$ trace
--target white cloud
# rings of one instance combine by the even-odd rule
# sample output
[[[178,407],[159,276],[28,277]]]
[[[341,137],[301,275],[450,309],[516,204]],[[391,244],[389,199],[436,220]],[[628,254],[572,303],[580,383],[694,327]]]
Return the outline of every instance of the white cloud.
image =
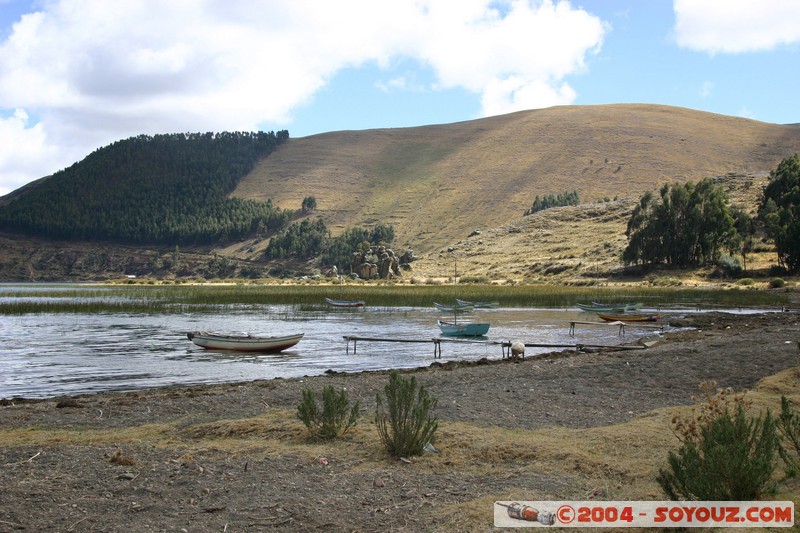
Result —
[[[706,98],[712,95],[714,87],[714,83],[710,81],[706,81],[701,84],[700,95],[701,97]]]
[[[678,44],[684,47],[713,54],[720,53],[737,53],[770,50],[778,46],[800,42],[800,2],[790,0],[674,0],[674,9],[676,17],[675,31]]]
[[[53,169],[64,166],[65,162],[59,157],[63,154],[59,149],[49,144],[42,124],[31,125],[28,115],[23,109],[17,109],[9,116],[0,118],[0,177],[0,197],[24,185],[34,177],[42,177],[51,173]]]
[[[27,181],[53,171],[103,145],[134,134],[185,131],[254,130],[259,123],[291,124],[293,110],[311,99],[340,70],[374,63],[386,69],[399,59],[408,59],[429,69],[437,83],[430,89],[463,88],[480,96],[484,115],[573,102],[576,93],[563,79],[584,69],[586,57],[599,49],[607,29],[599,19],[565,1],[537,0],[345,0],[338,2],[299,0],[288,2],[237,0],[201,3],[188,0],[112,2],[92,0],[48,0],[39,11],[22,16],[0,47],[0,112],[22,109],[39,120],[34,124],[15,116],[3,121],[0,138],[6,154],[0,162],[0,191],[19,185],[8,176],[25,175]],[[18,152],[14,146],[22,146],[29,159],[7,155]],[[393,77],[392,89],[402,88],[401,77]],[[59,165],[42,170],[46,162]]]

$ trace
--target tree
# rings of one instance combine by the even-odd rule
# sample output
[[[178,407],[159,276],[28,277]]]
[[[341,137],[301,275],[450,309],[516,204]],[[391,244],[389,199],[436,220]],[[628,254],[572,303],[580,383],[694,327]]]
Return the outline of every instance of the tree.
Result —
[[[770,173],[770,180],[765,189],[759,212],[759,218],[765,225],[768,236],[774,240],[778,256],[778,263],[792,273],[800,271],[800,156],[795,155],[784,159],[775,170]]]
[[[734,206],[731,210],[731,214],[734,220],[734,226],[736,233],[728,243],[728,247],[731,254],[737,254],[741,255],[742,261],[742,266],[745,271],[747,270],[747,255],[752,252],[755,247],[755,220],[742,209]]]
[[[307,196],[302,200],[301,208],[303,212],[309,212],[315,210],[317,206],[317,202],[315,196]]]
[[[561,193],[557,195],[548,195],[541,198],[537,195],[534,199],[532,206],[523,214],[526,216],[536,212],[554,207],[556,207],[579,204],[579,196],[576,190],[568,193]]]
[[[629,264],[648,263],[663,263],[679,267],[694,266],[715,261],[723,248],[735,237],[736,231],[726,196],[722,188],[714,184],[711,179],[704,179],[696,185],[692,182],[662,186],[658,197],[649,192],[643,195],[629,220],[626,232],[629,242],[623,253],[623,261]]]

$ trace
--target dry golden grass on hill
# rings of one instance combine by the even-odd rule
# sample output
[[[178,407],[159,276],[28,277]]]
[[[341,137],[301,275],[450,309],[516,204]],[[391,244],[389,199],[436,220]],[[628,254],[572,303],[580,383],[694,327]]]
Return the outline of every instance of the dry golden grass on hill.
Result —
[[[499,227],[482,229],[479,234],[456,240],[452,244],[424,255],[414,265],[413,276],[427,280],[447,277],[453,274],[454,264],[458,267],[460,276],[484,278],[495,281],[540,282],[556,279],[563,281],[586,281],[596,278],[613,281],[612,273],[622,267],[620,256],[627,245],[626,226],[637,201],[630,199],[547,209],[530,215],[518,217]],[[768,180],[767,174],[752,176],[726,176],[718,180],[728,196],[732,204],[747,209],[754,217],[760,194]],[[750,269],[762,269],[776,263],[775,253],[761,253],[748,256]]]
[[[278,207],[298,209],[305,196],[315,196],[318,212],[336,235],[347,228],[382,223],[395,227],[397,248],[413,248],[420,255],[434,254],[465,239],[475,228],[487,229],[523,225],[518,221],[535,197],[577,190],[582,202],[590,203],[609,198],[635,202],[643,193],[669,182],[693,180],[729,174],[767,175],[784,158],[800,150],[800,128],[659,105],[568,106],[522,112],[459,123],[409,128],[335,132],[289,140],[241,181],[233,196],[273,201]],[[616,216],[595,245],[618,247],[618,221]],[[585,249],[561,253],[579,260]],[[572,246],[572,234],[567,235],[562,246]]]

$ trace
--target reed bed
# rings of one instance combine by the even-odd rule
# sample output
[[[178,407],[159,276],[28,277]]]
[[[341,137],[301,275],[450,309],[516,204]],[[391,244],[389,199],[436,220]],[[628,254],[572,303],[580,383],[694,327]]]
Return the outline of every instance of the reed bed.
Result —
[[[16,315],[34,313],[160,313],[215,312],[251,306],[257,307],[268,304],[293,306],[297,313],[322,313],[329,310],[324,301],[325,297],[342,300],[364,300],[368,307],[430,307],[435,302],[452,303],[456,297],[471,301],[497,301],[504,307],[573,308],[577,302],[642,302],[644,307],[662,309],[679,307],[704,309],[725,308],[779,309],[788,303],[787,295],[780,293],[742,289],[725,290],[659,287],[580,287],[549,285],[525,285],[509,286],[462,284],[457,287],[445,285],[400,285],[363,283],[332,285],[270,285],[252,284],[208,285],[171,285],[99,286],[89,285],[77,287],[51,286],[18,286],[0,289],[0,315]]]

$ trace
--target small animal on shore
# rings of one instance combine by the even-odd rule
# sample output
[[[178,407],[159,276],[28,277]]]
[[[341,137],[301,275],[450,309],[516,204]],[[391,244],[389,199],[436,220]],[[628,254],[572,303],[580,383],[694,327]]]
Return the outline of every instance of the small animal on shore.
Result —
[[[525,343],[518,341],[514,341],[516,342],[511,343],[510,350],[510,358],[514,359],[523,358],[524,360],[525,348]]]

